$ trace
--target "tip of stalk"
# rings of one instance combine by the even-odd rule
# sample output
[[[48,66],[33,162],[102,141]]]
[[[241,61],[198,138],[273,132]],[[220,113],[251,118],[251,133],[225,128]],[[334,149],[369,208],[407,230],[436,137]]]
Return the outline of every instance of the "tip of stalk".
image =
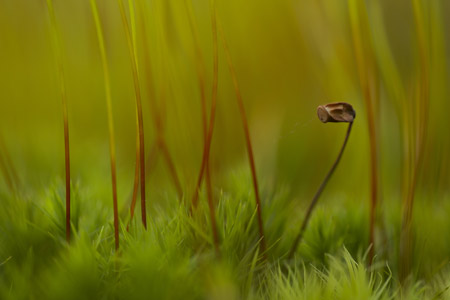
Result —
[[[318,106],[317,111],[318,116],[321,122],[325,123],[330,122],[346,122],[350,123],[354,121],[356,114],[355,110],[353,108],[350,104],[343,102],[338,102],[336,103],[331,103],[323,105]]]

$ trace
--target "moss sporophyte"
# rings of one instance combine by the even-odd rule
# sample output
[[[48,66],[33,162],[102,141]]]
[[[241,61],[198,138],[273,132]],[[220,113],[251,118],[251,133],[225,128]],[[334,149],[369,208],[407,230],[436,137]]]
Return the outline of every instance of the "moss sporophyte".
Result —
[[[321,194],[336,168],[339,163],[342,156],[348,140],[356,114],[356,112],[350,104],[343,102],[337,102],[324,105],[320,105],[317,109],[317,114],[320,120],[324,123],[332,122],[333,123],[338,123],[342,122],[349,123],[345,139],[337,158],[316,192],[308,208],[299,232],[295,239],[289,254],[289,258],[293,257],[307,227],[309,220]]]

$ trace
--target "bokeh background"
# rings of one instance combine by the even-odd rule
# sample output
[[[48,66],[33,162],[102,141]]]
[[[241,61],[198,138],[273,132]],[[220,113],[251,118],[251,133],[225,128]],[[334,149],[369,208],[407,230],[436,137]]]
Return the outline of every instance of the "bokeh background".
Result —
[[[367,207],[370,197],[370,159],[367,109],[355,48],[355,27],[360,29],[364,51],[372,61],[372,104],[374,109],[380,205],[401,205],[410,184],[415,160],[421,154],[415,191],[424,206],[444,207],[449,188],[450,123],[449,80],[450,2],[442,0],[422,1],[360,1],[364,7],[359,26],[352,25],[352,1],[330,0],[308,1],[304,0],[250,1],[217,1],[217,14],[227,40],[246,108],[256,160],[258,176],[267,202],[274,190],[285,187],[292,202],[306,205],[337,155],[345,134],[346,124],[321,124],[316,115],[316,106],[329,102],[346,101],[353,105],[357,113],[353,131],[343,158],[322,199],[324,204],[344,198],[346,203]],[[0,132],[25,189],[32,191],[64,178],[64,153],[62,109],[46,1],[30,0],[0,0]],[[193,191],[200,166],[203,146],[200,94],[196,73],[195,46],[189,23],[186,1],[146,1],[135,16],[146,19],[152,74],[152,78],[142,77],[146,150],[150,151],[156,135],[149,98],[156,100],[165,124],[165,136],[187,199]],[[65,0],[54,1],[56,18],[60,28],[67,86],[72,174],[73,181],[88,189],[96,200],[110,203],[110,186],[107,118],[99,47],[89,1]],[[117,147],[119,205],[125,208],[133,185],[136,135],[135,102],[129,54],[117,2],[98,0],[99,12],[104,31],[112,84],[112,95]],[[222,45],[219,38],[219,85],[217,115],[211,158],[213,183],[217,193],[228,188],[225,174],[248,167],[241,120]],[[205,66],[208,108],[211,100],[212,70],[212,33],[209,1],[193,0],[192,9]],[[160,157],[148,180],[149,207],[164,200],[167,194],[174,195],[170,176],[163,161]],[[137,28],[139,61],[143,60],[142,29]],[[2,178],[0,188],[6,190],[7,186]]]

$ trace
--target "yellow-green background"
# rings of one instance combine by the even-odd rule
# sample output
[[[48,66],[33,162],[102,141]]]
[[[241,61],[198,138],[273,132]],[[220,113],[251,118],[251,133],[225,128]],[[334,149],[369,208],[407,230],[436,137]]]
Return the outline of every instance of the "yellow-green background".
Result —
[[[343,140],[345,124],[321,124],[316,116],[316,107],[327,102],[346,101],[353,105],[357,113],[354,129],[342,161],[324,196],[341,193],[356,202],[369,201],[369,154],[366,109],[358,77],[347,1],[287,1],[233,1],[217,1],[217,13],[229,45],[248,116],[259,178],[264,186],[290,185],[294,202],[309,199],[333,161]],[[0,0],[0,129],[22,181],[31,186],[42,185],[63,175],[63,121],[56,66],[49,28],[50,24],[45,1],[29,0]],[[148,34],[156,100],[166,106],[166,137],[186,194],[192,193],[200,163],[203,144],[200,100],[195,65],[195,54],[185,1],[159,1],[148,1],[143,12],[148,24]],[[109,175],[107,120],[102,71],[95,26],[88,1],[56,0],[54,4],[62,41],[68,100],[72,178],[93,190],[109,189]],[[423,9],[430,73],[429,123],[423,164],[418,181],[418,192],[423,191],[432,202],[448,191],[449,177],[449,132],[448,61],[450,34],[450,3],[446,1],[419,1]],[[100,16],[105,33],[106,49],[112,77],[112,95],[118,154],[119,201],[123,204],[131,189],[134,165],[135,133],[135,104],[130,60],[117,2],[98,0]],[[412,2],[400,1],[366,1],[371,45],[375,52],[377,71],[387,67],[396,68],[401,78],[408,103],[415,105],[414,93],[419,72],[418,45]],[[408,163],[401,128],[402,111],[389,91],[394,83],[378,72],[379,101],[375,120],[378,133],[378,157],[381,198],[401,202],[402,168]],[[213,181],[217,189],[224,188],[221,178],[222,174],[246,163],[245,143],[238,108],[222,46],[219,39],[219,91],[216,124],[212,149]],[[211,101],[212,55],[212,39],[209,2],[205,1],[191,1],[206,69],[207,102]],[[149,197],[157,199],[170,184],[165,166],[160,159],[158,166],[150,175]],[[150,84],[143,76],[144,112],[146,151],[150,150],[155,132],[144,86]],[[380,49],[386,45],[390,48],[395,65],[387,66]],[[142,62],[142,46],[138,30],[138,55]]]

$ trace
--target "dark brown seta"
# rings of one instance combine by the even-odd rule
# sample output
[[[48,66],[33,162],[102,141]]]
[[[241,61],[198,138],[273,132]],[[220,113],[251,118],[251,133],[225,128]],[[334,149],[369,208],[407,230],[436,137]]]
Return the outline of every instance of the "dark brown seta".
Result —
[[[337,158],[318,189],[309,206],[299,232],[290,251],[288,258],[292,258],[296,252],[297,248],[301,241],[312,213],[322,192],[335,170],[341,158],[348,140],[356,114],[353,108],[350,104],[343,102],[336,103],[332,103],[324,105],[320,105],[317,109],[318,118],[324,123],[331,122],[344,122],[349,123],[345,139]]]

